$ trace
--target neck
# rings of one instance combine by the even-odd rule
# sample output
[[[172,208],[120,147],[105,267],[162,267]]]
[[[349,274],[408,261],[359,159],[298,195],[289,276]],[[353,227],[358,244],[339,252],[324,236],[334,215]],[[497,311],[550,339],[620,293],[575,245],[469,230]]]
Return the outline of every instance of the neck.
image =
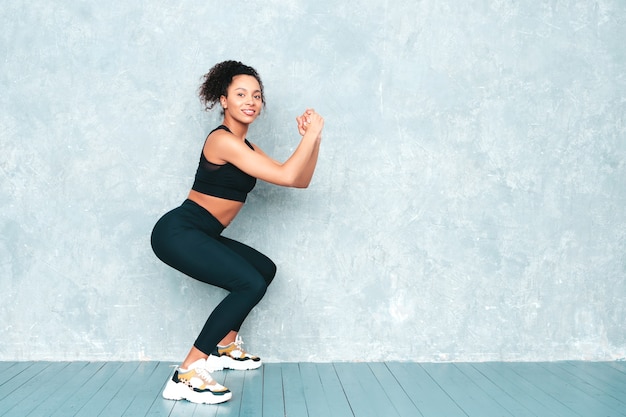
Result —
[[[229,117],[225,117],[222,123],[223,125],[227,126],[234,135],[244,140],[247,135],[249,125],[237,121]]]

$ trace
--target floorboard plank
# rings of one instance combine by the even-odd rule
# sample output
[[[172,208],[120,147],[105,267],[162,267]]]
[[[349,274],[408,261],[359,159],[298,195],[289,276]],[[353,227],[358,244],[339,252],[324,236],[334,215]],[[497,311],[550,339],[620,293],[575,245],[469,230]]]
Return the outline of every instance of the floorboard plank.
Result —
[[[138,387],[142,386],[152,373],[157,365],[157,362],[133,362],[123,365],[128,370],[133,369],[132,373],[125,375],[125,379],[118,380],[119,385],[119,389],[111,399],[104,409],[100,412],[99,416],[103,417],[110,416],[122,416],[126,410],[130,405],[138,394]],[[91,416],[96,415],[92,413]]]
[[[484,417],[513,416],[510,412],[504,408],[490,397],[475,384],[452,363],[444,364],[430,364],[426,363],[421,365],[431,377],[453,400],[455,404],[465,412],[469,417]]]
[[[616,400],[622,405],[624,412],[626,412],[626,379],[626,373],[608,371],[618,362],[594,362],[572,361],[556,362],[556,365],[560,368],[566,369],[569,373],[577,376],[579,381],[589,384],[610,397]]]
[[[77,393],[87,380],[88,381],[103,365],[103,363],[73,362],[74,372],[64,372],[55,385],[56,389],[53,394],[46,398],[46,400],[40,403],[27,415],[30,417],[48,417],[55,413],[59,408]]]
[[[626,375],[608,372],[607,373],[605,367],[608,364],[600,364],[590,365],[582,362],[578,362],[574,365],[579,369],[584,369],[590,382],[596,384],[602,391],[606,392],[611,396],[626,405],[626,395],[623,394],[626,392]]]
[[[58,387],[53,382],[64,369],[68,367],[69,362],[58,362],[54,363],[46,363],[47,366],[40,372],[19,385],[7,396],[0,400],[0,415],[9,415],[14,413],[24,415],[29,413],[53,393]]]
[[[340,380],[352,407],[355,417],[374,417],[378,416],[395,417],[400,417],[397,411],[394,407],[377,379],[368,364],[364,363],[336,363],[335,367]]]
[[[168,417],[193,417],[195,412],[198,407],[203,407],[204,405],[197,404],[193,403],[183,400],[179,401],[175,401]]]
[[[259,369],[248,371],[244,373],[245,378],[241,395],[242,397],[240,413],[240,417],[256,417],[261,416],[263,408],[263,380],[264,366]]]
[[[617,362],[604,362],[602,363],[598,363],[588,367],[595,369],[596,374],[603,374],[605,378],[606,383],[623,392],[626,392],[626,373],[621,371]]]
[[[351,406],[338,376],[335,368],[332,363],[315,364],[317,369],[325,396],[331,412],[330,417],[353,417],[354,415]]]
[[[605,364],[618,370],[623,374],[626,375],[626,361],[622,360],[620,361],[605,362]]]
[[[463,363],[456,363],[456,367],[462,372],[481,389],[494,401],[498,403],[512,415],[516,417],[541,417],[524,406],[523,402],[518,401],[514,396],[506,392],[479,371],[480,367],[480,364]]]
[[[559,372],[563,373],[562,379],[567,380],[569,384],[584,392],[595,400],[603,404],[607,407],[612,410],[611,414],[616,414],[622,416],[626,416],[626,391],[619,391],[596,380],[586,372],[569,363],[561,362],[549,365],[553,372]]]
[[[142,384],[136,388],[136,396],[125,411],[122,417],[155,416],[168,416],[174,406],[178,402],[163,399],[161,395],[163,389],[169,378],[171,378],[175,368],[172,364],[164,362],[151,362],[153,365],[152,372],[146,372],[146,376]]]
[[[363,391],[367,396],[368,392],[371,403],[372,402],[375,413],[379,416],[383,415],[391,417],[403,417],[399,412],[396,406],[392,400],[388,392],[393,392],[390,386],[386,387],[382,384],[380,379],[375,374],[372,368],[372,364],[366,363],[358,363],[353,367],[353,371],[358,379]]]
[[[283,363],[281,367],[282,371],[282,377],[284,401],[285,413],[286,416],[295,417],[308,417],[306,400],[305,399],[303,382],[298,363]]]
[[[37,378],[38,374],[51,364],[50,363],[42,362],[22,362],[16,364],[16,366],[11,368],[11,373],[6,374],[11,376],[5,380],[0,387],[0,400],[3,400],[17,390],[18,390],[21,385],[32,379]]]
[[[368,403],[368,395],[364,393],[356,377],[350,372],[346,363],[335,363],[334,366],[341,385],[355,417],[376,417],[373,410]]]
[[[375,376],[396,410],[400,416],[404,417],[405,416],[414,417],[421,416],[421,413],[406,393],[403,388],[385,363],[370,363],[369,366]]]
[[[98,415],[103,412],[132,375],[137,370],[138,364],[136,363],[126,362],[128,363],[119,363],[120,366],[117,369],[105,383],[98,389],[97,393],[90,398],[74,416],[75,417],[93,417]],[[108,412],[108,415],[113,415],[113,412]]]
[[[547,394],[533,383],[526,380],[516,373],[512,368],[510,363],[494,363],[489,363],[481,364],[480,371],[484,374],[503,390],[521,402],[535,414],[542,417],[553,417],[572,416],[574,415],[570,409]]]
[[[582,417],[593,416],[609,416],[614,414],[610,408],[599,402],[585,392],[577,388],[570,383],[571,378],[562,378],[563,373],[555,374],[549,371],[548,367],[538,363],[513,363],[508,366],[515,371],[521,377],[534,384],[545,393],[554,399],[553,404],[560,403],[570,409],[569,415],[578,415]]]
[[[454,402],[425,371],[419,364],[411,363],[392,362],[388,364],[389,369],[402,386],[409,397],[424,417],[466,417],[465,413]]]
[[[30,366],[33,362],[16,362],[0,361],[0,386],[12,378],[13,375],[17,373],[16,371],[20,364]]]
[[[99,369],[88,379],[83,382],[79,389],[62,404],[50,417],[60,417],[73,416],[77,414],[93,396],[97,394],[102,387],[118,369],[122,364],[118,362],[108,362],[106,363],[100,363]]]
[[[569,364],[578,368],[593,376],[604,384],[612,385],[618,388],[626,386],[626,380],[624,380],[624,375],[618,370],[613,367],[612,363],[591,362],[568,361],[563,363]]]
[[[299,365],[303,384],[303,390],[309,416],[331,416],[331,409],[324,393],[324,389],[317,369],[316,365],[312,363],[303,363]]]
[[[263,401],[262,416],[284,416],[285,414],[282,374],[281,364],[277,363],[263,365],[264,370],[263,377]]]

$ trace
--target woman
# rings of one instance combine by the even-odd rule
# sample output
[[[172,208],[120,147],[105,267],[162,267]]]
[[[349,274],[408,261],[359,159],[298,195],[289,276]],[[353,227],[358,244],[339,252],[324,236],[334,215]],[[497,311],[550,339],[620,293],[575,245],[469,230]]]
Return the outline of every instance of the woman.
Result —
[[[195,279],[228,290],[229,294],[212,312],[185,359],[168,382],[163,392],[163,398],[175,400],[185,399],[195,403],[221,403],[233,397],[230,391],[212,379],[209,372],[226,368],[245,370],[261,367],[261,359],[243,350],[238,331],[251,310],[261,299],[276,273],[276,266],[269,258],[252,248],[220,235],[239,212],[258,179],[281,186],[305,188],[309,185],[316,166],[324,121],[314,110],[309,109],[296,118],[298,131],[302,137],[294,153],[283,163],[271,159],[257,146],[246,139],[249,126],[259,115],[264,105],[263,85],[257,71],[237,61],[226,61],[216,65],[204,76],[199,95],[208,111],[219,103],[223,111],[223,123],[209,134],[205,141],[193,185],[188,197],[181,206],[165,214],[154,227],[151,241],[154,252],[166,264]]]

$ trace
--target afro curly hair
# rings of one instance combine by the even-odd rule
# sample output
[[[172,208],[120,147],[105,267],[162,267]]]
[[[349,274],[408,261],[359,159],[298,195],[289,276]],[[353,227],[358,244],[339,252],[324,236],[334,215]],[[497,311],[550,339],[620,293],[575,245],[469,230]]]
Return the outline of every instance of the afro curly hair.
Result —
[[[203,76],[203,81],[199,89],[199,97],[204,106],[205,110],[211,110],[220,100],[221,96],[226,96],[228,87],[231,83],[234,76],[239,75],[249,75],[255,77],[260,86],[264,106],[265,102],[263,91],[263,85],[260,77],[255,69],[238,61],[228,60],[219,63],[213,66],[208,73]]]

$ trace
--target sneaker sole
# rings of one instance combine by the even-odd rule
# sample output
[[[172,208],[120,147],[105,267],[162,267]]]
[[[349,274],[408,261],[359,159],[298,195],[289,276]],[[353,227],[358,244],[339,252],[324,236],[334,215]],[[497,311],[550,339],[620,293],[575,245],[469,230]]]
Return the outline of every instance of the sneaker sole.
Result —
[[[190,388],[182,384],[177,384],[169,380],[162,394],[162,398],[169,400],[186,400],[193,403],[200,404],[217,404],[229,401],[232,397],[232,391],[221,395],[217,395],[212,393],[200,393],[190,390]]]
[[[205,368],[210,372],[220,371],[225,369],[240,370],[251,370],[260,368],[262,365],[262,360],[256,361],[251,360],[239,361],[232,359],[227,356],[220,356],[210,355],[207,359]]]

